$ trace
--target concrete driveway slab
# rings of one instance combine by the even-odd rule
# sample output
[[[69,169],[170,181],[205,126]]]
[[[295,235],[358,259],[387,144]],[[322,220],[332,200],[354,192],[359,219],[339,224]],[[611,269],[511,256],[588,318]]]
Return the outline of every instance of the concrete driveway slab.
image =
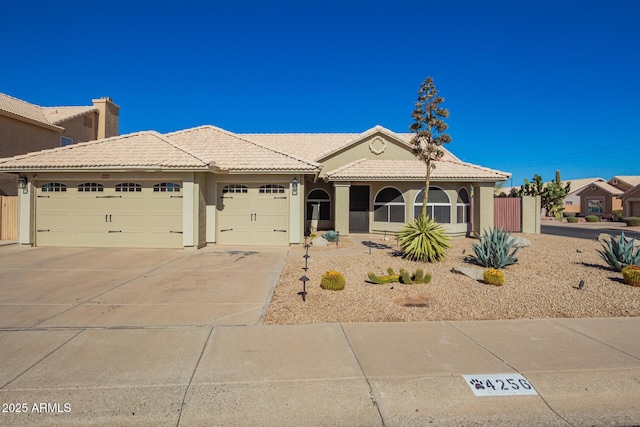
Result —
[[[534,373],[527,374],[528,379],[553,410],[574,426],[613,425],[626,426],[637,425],[640,420],[640,406],[637,399],[640,394],[640,369],[596,370]]]
[[[188,392],[180,422],[181,426],[301,426],[378,426],[382,425],[378,412],[371,398],[368,385],[364,379],[342,380],[230,383],[192,386]]]
[[[12,381],[21,374],[36,364],[76,335],[80,331],[12,331],[8,332],[0,332],[0,389]]]
[[[176,426],[180,415],[180,409],[186,386],[129,387],[54,389],[32,390],[0,390],[0,399],[4,402],[19,402],[26,403],[29,410],[25,413],[3,413],[0,419],[0,424],[22,426],[34,425],[49,426],[85,426],[89,425],[110,426]],[[42,403],[50,405],[49,410],[43,411],[39,408]]]
[[[241,328],[217,328],[203,355],[193,379],[193,384],[200,384],[226,382],[253,382],[328,379],[344,379],[363,378],[362,372],[352,352],[339,324],[315,324],[311,325],[281,326],[252,326]]]
[[[355,354],[368,378],[418,376],[432,376],[458,374],[503,373],[515,372],[511,368],[454,328],[446,322],[418,322],[414,323],[349,323],[342,325]]]
[[[504,396],[476,397],[462,378],[458,375],[446,377],[374,379],[371,383],[386,426],[424,426],[428,425],[441,426],[530,426],[534,425],[555,426],[567,426],[568,424],[550,410],[539,396]]]
[[[52,354],[4,388],[8,390],[25,389],[126,386],[172,385],[184,385],[188,384],[209,334],[211,330],[200,328],[180,328],[182,329],[85,330]]]
[[[35,305],[12,304],[10,305],[0,305],[0,327],[4,329],[9,329],[22,330],[28,328],[35,328],[48,319],[69,310],[73,306],[69,304],[39,304]]]
[[[199,303],[185,304],[98,304],[86,303],[70,309],[43,322],[37,326],[44,328],[64,328],[97,327],[101,328],[122,327],[149,327],[195,326],[218,325],[252,325],[257,323],[262,316],[264,308],[264,303],[258,304],[203,304]]]
[[[537,320],[479,321],[451,322],[457,328],[520,372],[553,371],[592,369],[596,367],[603,369],[626,368],[640,367],[640,360],[569,329],[552,320],[536,319]]]
[[[566,319],[554,319],[554,321],[571,329],[579,332],[601,342],[640,359],[640,318],[636,317],[628,317],[630,318]]]

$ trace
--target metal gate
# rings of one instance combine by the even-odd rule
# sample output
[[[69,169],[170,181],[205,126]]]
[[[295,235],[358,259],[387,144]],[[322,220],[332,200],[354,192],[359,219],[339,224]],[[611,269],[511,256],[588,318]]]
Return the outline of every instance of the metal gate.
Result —
[[[494,198],[494,227],[498,229],[503,229],[510,232],[522,232],[522,199],[517,197],[504,197],[502,198]]]

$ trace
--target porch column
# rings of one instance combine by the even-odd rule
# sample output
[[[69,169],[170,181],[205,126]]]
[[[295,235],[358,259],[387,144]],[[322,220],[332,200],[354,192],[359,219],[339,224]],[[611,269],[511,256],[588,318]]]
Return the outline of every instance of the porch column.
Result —
[[[335,230],[339,232],[341,236],[347,236],[349,233],[349,214],[350,192],[350,182],[334,182],[334,187],[335,199],[334,197],[335,226]]]
[[[27,184],[27,193],[20,189],[18,191],[18,243],[24,245],[33,245],[34,241],[35,228],[35,212],[34,208],[35,200],[36,187],[30,180]]]
[[[474,203],[474,227],[473,231],[479,235],[484,231],[494,227],[494,204],[493,200],[494,196],[494,188],[492,183],[479,183],[474,185],[474,193],[473,197]]]

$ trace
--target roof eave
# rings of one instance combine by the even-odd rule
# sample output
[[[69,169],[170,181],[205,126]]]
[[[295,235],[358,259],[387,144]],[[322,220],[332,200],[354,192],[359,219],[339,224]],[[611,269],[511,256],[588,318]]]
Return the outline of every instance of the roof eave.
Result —
[[[64,133],[64,128],[53,124],[49,124],[39,121],[31,119],[27,117],[12,113],[8,111],[4,110],[0,110],[0,114],[10,118],[28,123],[41,127],[61,133]]]

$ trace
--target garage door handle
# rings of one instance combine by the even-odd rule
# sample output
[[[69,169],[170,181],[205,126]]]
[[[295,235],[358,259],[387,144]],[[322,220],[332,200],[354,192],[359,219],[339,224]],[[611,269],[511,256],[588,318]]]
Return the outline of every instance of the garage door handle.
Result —
[[[170,233],[183,234],[183,232],[181,231],[175,231],[171,230]]]
[[[233,228],[229,228],[231,229],[221,229],[220,232],[233,231]]]
[[[46,195],[47,196],[39,195],[36,197],[41,198],[50,198],[50,196]]]
[[[225,198],[229,199],[233,199],[233,196],[226,196],[222,195],[221,197],[220,195],[220,198],[225,199]]]
[[[275,197],[274,195],[274,199],[285,199],[288,197],[284,196],[280,197]]]
[[[120,233],[123,231],[119,230],[109,230],[108,233]]]
[[[277,232],[285,232],[285,234],[287,230],[285,229],[275,229],[272,231]]]
[[[183,196],[177,196],[171,195],[170,198],[183,198]]]
[[[50,229],[38,229],[37,232],[50,232]]]
[[[96,198],[122,198],[122,196],[110,195],[106,195],[108,196],[96,196]]]

